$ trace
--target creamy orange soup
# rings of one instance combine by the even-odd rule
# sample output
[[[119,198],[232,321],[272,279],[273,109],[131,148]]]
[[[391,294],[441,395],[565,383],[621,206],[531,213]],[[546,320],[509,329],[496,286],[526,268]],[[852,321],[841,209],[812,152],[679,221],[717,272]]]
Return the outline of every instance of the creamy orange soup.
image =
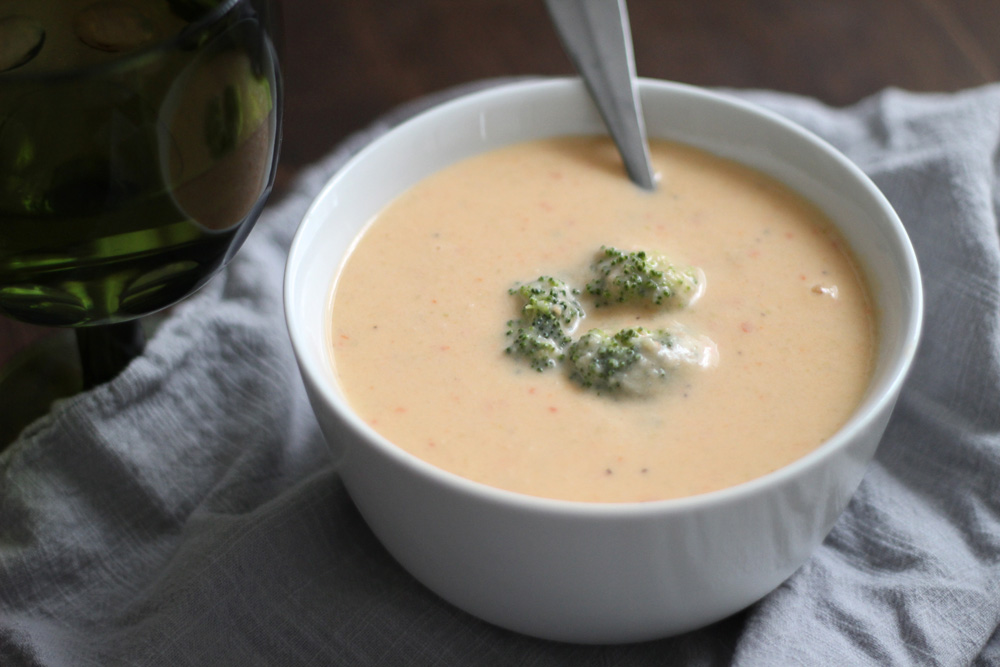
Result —
[[[874,318],[866,288],[844,243],[819,210],[771,178],[740,165],[679,144],[654,140],[650,152],[661,183],[654,193],[643,192],[625,178],[613,146],[601,137],[573,137],[525,143],[468,159],[427,178],[393,202],[373,220],[337,275],[331,299],[329,336],[336,374],[352,407],[373,428],[400,447],[441,468],[488,485],[539,496],[586,501],[644,501],[692,495],[738,484],[775,470],[813,450],[845,422],[867,389],[876,342]],[[717,346],[717,364],[681,371],[652,397],[617,399],[578,387],[559,368],[540,373],[507,353],[507,321],[517,316],[519,305],[507,292],[515,284],[549,274],[581,287],[588,281],[591,261],[600,246],[656,251],[705,271],[704,294],[687,309],[659,311],[626,307],[593,309],[581,295],[588,315],[579,329],[679,325],[710,338]]]

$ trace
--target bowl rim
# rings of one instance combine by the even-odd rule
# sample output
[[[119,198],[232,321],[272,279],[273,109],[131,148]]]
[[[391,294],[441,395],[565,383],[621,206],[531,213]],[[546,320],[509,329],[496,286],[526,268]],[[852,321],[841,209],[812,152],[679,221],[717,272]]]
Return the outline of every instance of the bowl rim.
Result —
[[[309,243],[305,238],[311,229],[326,222],[317,214],[347,174],[383,144],[392,141],[396,132],[428,121],[428,117],[459,108],[517,94],[544,95],[574,87],[585,93],[582,82],[574,77],[532,77],[502,83],[458,95],[420,111],[367,143],[329,177],[302,217],[287,254],[283,290],[286,325],[302,373],[356,436],[402,465],[452,491],[474,497],[480,501],[533,511],[585,517],[645,517],[650,515],[683,514],[693,510],[738,503],[772,487],[779,487],[823,462],[858,436],[880,412],[891,408],[912,365],[920,339],[923,317],[923,290],[916,255],[903,224],[885,196],[859,167],[824,139],[778,113],[730,95],[688,84],[649,78],[637,78],[639,92],[661,92],[688,97],[704,103],[727,106],[740,113],[755,116],[807,142],[833,160],[859,184],[884,211],[893,240],[902,254],[904,273],[900,279],[910,293],[912,306],[903,318],[902,336],[883,373],[888,380],[856,407],[847,421],[812,451],[767,474],[731,486],[694,495],[656,500],[622,502],[573,500],[536,496],[487,485],[437,467],[396,445],[369,426],[327,384],[316,364],[329,363],[329,359],[315,359],[304,336],[304,326],[294,306],[300,260]],[[339,262],[329,277],[331,284],[340,266]],[[363,226],[352,241],[352,245],[368,227]]]

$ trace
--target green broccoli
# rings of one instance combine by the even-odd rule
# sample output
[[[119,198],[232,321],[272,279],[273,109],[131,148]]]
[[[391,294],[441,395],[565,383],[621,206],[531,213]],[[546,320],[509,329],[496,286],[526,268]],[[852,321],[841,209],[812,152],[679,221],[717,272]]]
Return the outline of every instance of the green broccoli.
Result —
[[[568,347],[567,354],[570,378],[586,388],[602,393],[645,395],[655,391],[673,372],[685,364],[706,365],[711,363],[714,356],[714,348],[709,341],[691,336],[683,332],[660,329],[651,331],[641,327],[623,329],[612,335],[598,328],[590,330]]]
[[[520,318],[508,321],[507,337],[514,338],[505,352],[525,358],[535,370],[542,371],[556,366],[564,357],[565,349],[572,341],[570,336],[584,316],[584,311],[577,298],[579,291],[570,287],[563,281],[547,276],[543,276],[532,282],[515,286],[509,290],[510,295],[520,297],[523,301]]]
[[[699,295],[701,286],[698,269],[692,268],[681,268],[672,264],[662,255],[642,251],[625,252],[612,247],[602,246],[598,258],[592,266],[597,277],[586,285],[587,292],[595,297],[597,306],[628,302],[647,301],[657,306],[681,307],[687,305]]]

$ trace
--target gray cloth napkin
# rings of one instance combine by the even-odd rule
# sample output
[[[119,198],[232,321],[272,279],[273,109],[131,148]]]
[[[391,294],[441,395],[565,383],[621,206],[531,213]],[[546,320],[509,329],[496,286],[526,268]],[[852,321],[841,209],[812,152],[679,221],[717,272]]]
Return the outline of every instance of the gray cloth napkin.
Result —
[[[246,245],[224,273],[171,314],[141,356],[114,382],[62,402],[0,456],[0,665],[830,665],[987,665],[1000,663],[1000,349],[1000,187],[1000,84],[951,94],[912,94],[890,89],[845,109],[833,109],[809,99],[763,91],[733,92],[791,118],[831,141],[871,176],[896,207],[916,246],[926,286],[926,328],[919,354],[873,466],[848,509],[814,557],[776,591],[742,614],[684,636],[625,646],[576,646],[531,639],[487,625],[440,601],[395,564],[370,533],[343,489],[307,404],[286,336],[281,307],[282,270],[286,252],[299,219],[325,179],[362,145],[437,97],[416,102],[382,119],[306,172],[291,193],[270,205]]]

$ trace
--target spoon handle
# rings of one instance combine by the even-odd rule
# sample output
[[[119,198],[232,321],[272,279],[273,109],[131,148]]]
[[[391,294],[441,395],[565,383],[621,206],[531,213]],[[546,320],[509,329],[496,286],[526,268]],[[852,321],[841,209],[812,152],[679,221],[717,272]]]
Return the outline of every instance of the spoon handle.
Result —
[[[643,189],[652,190],[655,186],[639,99],[634,85],[635,69],[630,29],[624,0],[546,0],[547,7],[564,47],[587,86],[622,157],[629,178]]]

